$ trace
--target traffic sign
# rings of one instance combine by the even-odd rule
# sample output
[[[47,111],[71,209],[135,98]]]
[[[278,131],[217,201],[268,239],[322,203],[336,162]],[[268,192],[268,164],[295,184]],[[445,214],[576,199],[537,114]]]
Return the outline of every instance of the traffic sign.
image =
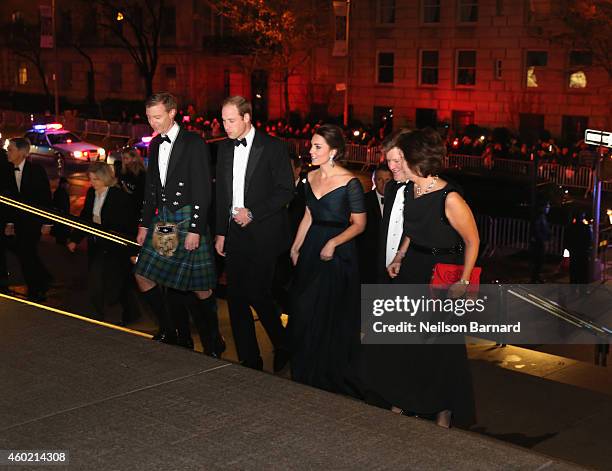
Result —
[[[598,130],[587,129],[585,132],[585,136],[584,140],[586,144],[598,146],[603,146],[612,148],[612,132],[609,132]]]

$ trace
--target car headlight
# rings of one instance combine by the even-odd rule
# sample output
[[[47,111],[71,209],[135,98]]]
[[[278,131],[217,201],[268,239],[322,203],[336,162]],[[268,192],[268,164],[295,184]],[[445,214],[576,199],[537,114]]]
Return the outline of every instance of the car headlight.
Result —
[[[81,151],[74,151],[73,154],[74,157],[77,158],[82,158],[83,154]]]
[[[97,151],[99,152],[99,156],[103,158],[106,156],[106,152],[104,148],[101,148]]]

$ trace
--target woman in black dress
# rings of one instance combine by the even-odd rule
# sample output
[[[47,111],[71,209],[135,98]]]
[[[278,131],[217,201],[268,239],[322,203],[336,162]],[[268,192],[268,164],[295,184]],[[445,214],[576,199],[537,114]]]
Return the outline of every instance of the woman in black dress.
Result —
[[[135,234],[137,225],[132,202],[129,196],[116,185],[116,181],[111,167],[103,162],[95,162],[90,165],[88,169],[89,178],[92,186],[88,190],[83,208],[80,214],[81,218],[106,231],[114,231],[132,238]],[[115,304],[120,301],[120,297],[123,292],[128,281],[131,277],[131,265],[129,259],[129,253],[126,247],[93,235],[88,235],[88,285],[90,297],[97,319],[104,320],[105,314],[105,306]],[[69,251],[74,252],[77,246],[86,235],[83,231],[74,230],[67,245]]]
[[[359,181],[353,174],[335,162],[343,157],[345,145],[342,129],[332,125],[321,125],[313,135],[310,153],[313,164],[320,167],[309,173],[305,188],[306,209],[290,252],[296,271],[291,293],[289,324],[292,352],[292,378],[297,381],[334,392],[347,392],[344,378],[346,367],[359,345],[359,333],[360,313],[359,309],[360,291],[357,254],[354,238],[364,230],[366,222],[363,190]]]
[[[126,192],[132,199],[137,216],[140,216],[144,197],[144,192],[146,172],[142,157],[137,149],[133,148],[129,148],[121,151],[121,161],[115,167],[115,173],[118,182],[118,186]]]
[[[404,240],[387,270],[394,283],[429,285],[435,263],[447,263],[463,265],[463,271],[459,281],[449,287],[448,296],[453,298],[465,295],[472,270],[478,257],[479,237],[473,214],[455,185],[438,177],[446,150],[444,143],[438,133],[430,128],[398,135],[392,147],[405,158],[405,171],[410,182],[406,187],[404,197]],[[439,425],[449,427],[452,419],[454,424],[468,427],[476,421],[471,377],[465,344],[445,344],[439,337],[433,344],[376,346],[370,355],[365,347],[360,381],[364,397],[375,397],[377,405],[383,405],[397,412],[433,418]]]

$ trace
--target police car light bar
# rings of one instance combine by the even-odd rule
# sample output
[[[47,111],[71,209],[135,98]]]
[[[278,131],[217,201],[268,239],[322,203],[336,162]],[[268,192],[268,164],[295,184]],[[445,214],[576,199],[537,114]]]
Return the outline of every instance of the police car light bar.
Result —
[[[41,132],[45,130],[58,130],[63,128],[63,125],[60,123],[53,123],[49,124],[46,124],[34,125],[33,129],[37,130],[37,131]]]
[[[585,132],[585,136],[584,140],[586,144],[598,146],[603,146],[607,147],[612,148],[612,132],[607,132],[599,130],[587,129]]]

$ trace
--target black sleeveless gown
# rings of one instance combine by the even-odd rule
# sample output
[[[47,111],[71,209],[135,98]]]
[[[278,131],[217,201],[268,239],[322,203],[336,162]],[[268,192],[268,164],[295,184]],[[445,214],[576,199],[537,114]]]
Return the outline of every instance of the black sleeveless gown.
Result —
[[[375,405],[388,408],[395,406],[418,415],[428,416],[447,409],[452,411],[452,424],[467,427],[475,423],[475,410],[471,377],[465,344],[451,344],[434,343],[421,345],[364,345],[351,380],[366,401]],[[448,193],[460,190],[450,183],[442,189],[428,193],[418,198],[414,198],[414,183],[409,183],[405,190],[404,217],[404,230],[414,244],[431,248],[451,248],[461,243],[461,238],[448,222],[445,216],[445,201]],[[430,283],[435,263],[463,264],[463,254],[428,254],[414,249],[409,246],[398,276],[392,284],[413,284],[426,285]]]
[[[359,347],[360,337],[360,288],[357,253],[354,239],[336,247],[332,261],[321,261],[319,252],[329,240],[341,233],[348,227],[351,213],[365,213],[365,206],[362,186],[357,178],[353,178],[346,185],[330,191],[318,200],[307,182],[305,187],[306,204],[310,210],[313,220],[302,245],[292,286],[288,326],[292,351],[291,367],[293,380],[333,392],[348,393],[345,378],[347,365]]]

